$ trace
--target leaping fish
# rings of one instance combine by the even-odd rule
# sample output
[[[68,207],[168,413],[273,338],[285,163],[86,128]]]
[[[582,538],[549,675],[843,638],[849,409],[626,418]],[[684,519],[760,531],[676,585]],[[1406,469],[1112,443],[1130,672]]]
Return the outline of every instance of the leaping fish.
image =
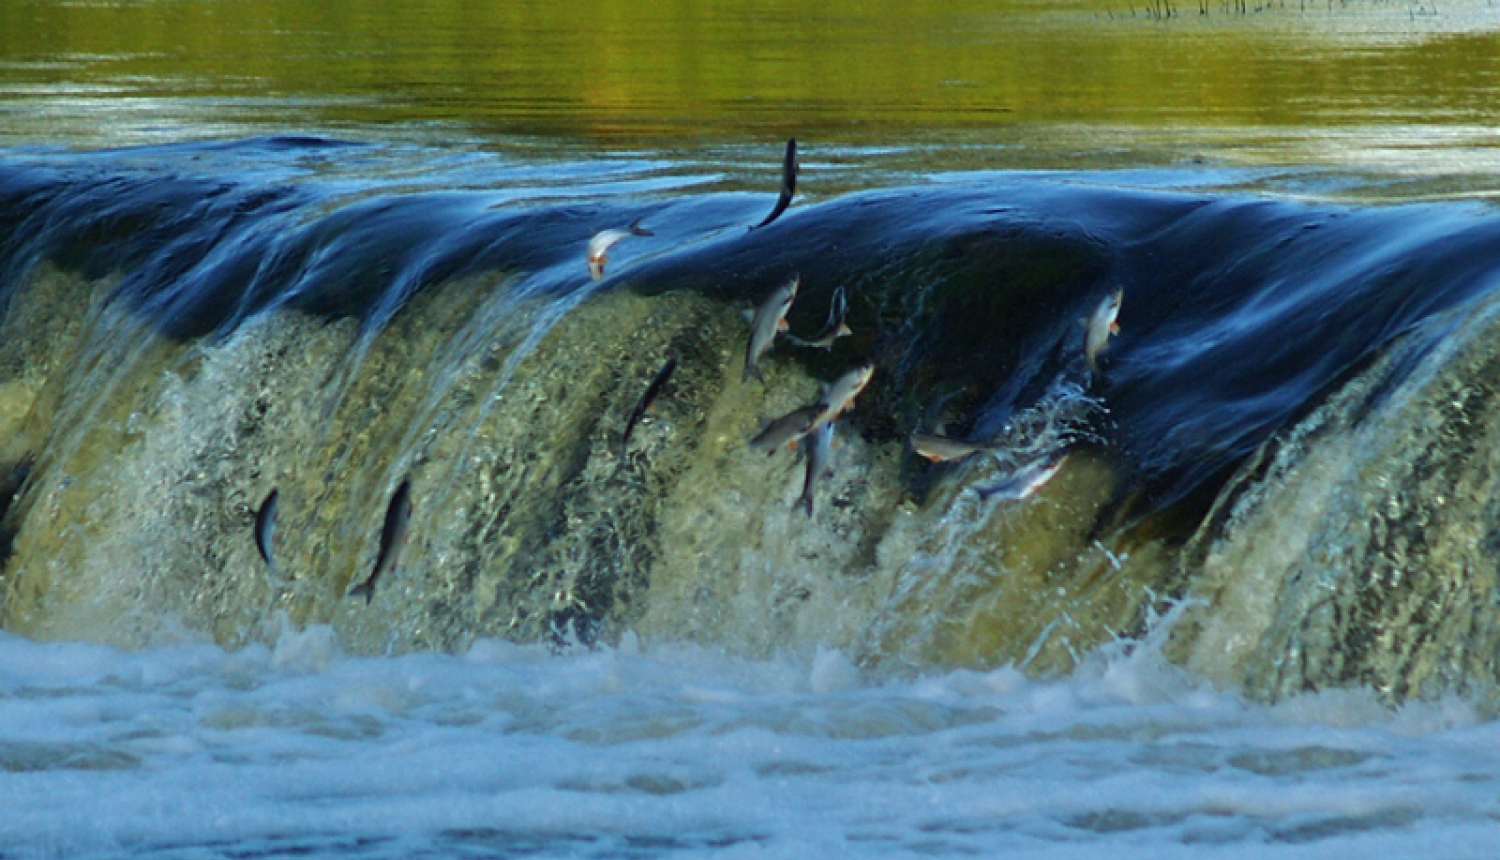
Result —
[[[277,574],[272,554],[272,541],[275,529],[275,521],[279,496],[279,489],[273,488],[264,500],[257,512],[253,533],[256,547],[271,573]]]
[[[835,423],[830,421],[819,424],[809,435],[811,442],[804,446],[807,467],[803,491],[799,503],[810,518],[814,514],[814,490],[817,481],[833,472],[830,464]]]
[[[759,358],[769,350],[778,332],[787,329],[786,316],[794,300],[800,285],[800,276],[796,276],[786,284],[773,291],[755,310],[751,318],[751,331],[747,344],[745,369],[742,379],[747,381],[751,376],[764,381],[758,366]]]
[[[823,332],[813,339],[807,340],[788,333],[788,339],[797,346],[831,349],[838,338],[851,335],[852,331],[846,323],[847,309],[847,300],[844,287],[840,285],[835,291],[832,297],[828,320]]]
[[[773,454],[784,445],[791,445],[817,427],[824,408],[822,404],[813,404],[796,409],[770,422],[750,443],[750,447],[755,451]]]
[[[779,198],[773,209],[764,220],[750,229],[754,230],[768,225],[778,218],[788,207],[795,193],[796,178],[798,173],[797,148],[796,139],[788,139],[782,169],[782,183]]]
[[[825,389],[817,404],[824,410],[818,419],[820,423],[833,421],[850,408],[858,395],[869,382],[875,370],[873,363],[865,363],[841,376]]]
[[[394,568],[400,551],[408,537],[409,522],[412,509],[410,497],[410,480],[406,479],[398,486],[389,503],[380,539],[380,546],[375,566],[368,578],[347,593],[347,597],[364,596],[367,604],[372,600],[375,584],[383,575]]]
[[[1123,297],[1123,289],[1117,289],[1102,300],[1093,313],[1085,322],[1086,330],[1084,350],[1086,368],[1091,374],[1097,370],[1097,360],[1100,353],[1107,347],[1110,336],[1120,333],[1117,318],[1121,308]]]
[[[636,219],[626,230],[608,229],[598,233],[589,240],[587,251],[588,266],[592,279],[597,280],[602,279],[609,249],[620,241],[631,236],[650,236],[655,234],[640,226],[640,219]]]
[[[962,460],[977,453],[996,451],[995,446],[983,443],[960,440],[934,434],[913,433],[910,438],[911,447],[920,456],[931,462],[949,462]]]
[[[677,366],[677,357],[672,355],[658,371],[634,405],[629,415],[622,435],[621,452],[622,459],[628,449],[629,439],[634,429],[647,410],[654,402]]]
[[[982,500],[997,498],[1005,500],[1019,500],[1028,498],[1054,477],[1060,469],[1067,456],[1066,451],[1048,455],[1022,467],[1000,481],[987,487],[975,487],[976,491]]]

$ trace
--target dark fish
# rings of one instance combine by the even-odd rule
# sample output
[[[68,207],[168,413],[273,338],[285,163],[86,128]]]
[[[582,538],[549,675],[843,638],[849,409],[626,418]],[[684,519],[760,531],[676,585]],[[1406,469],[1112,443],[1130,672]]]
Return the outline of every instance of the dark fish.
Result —
[[[630,437],[634,429],[646,411],[654,402],[677,366],[677,357],[672,355],[659,370],[634,405],[629,416],[622,436],[621,453],[623,457],[627,450]]]
[[[595,280],[602,279],[609,249],[620,241],[631,236],[653,236],[653,232],[641,227],[638,219],[625,230],[611,229],[601,231],[590,239],[587,250],[587,260],[591,277]]]
[[[349,591],[347,596],[351,597],[363,595],[368,603],[372,600],[374,587],[378,579],[395,567],[398,555],[408,536],[408,528],[412,507],[410,497],[410,479],[402,481],[391,498],[387,511],[381,535],[379,552],[374,569],[366,580]]]
[[[852,331],[846,323],[847,309],[847,300],[844,287],[840,286],[835,291],[832,298],[828,320],[823,332],[812,339],[803,339],[788,333],[788,339],[797,346],[831,349],[838,338],[851,335]]]
[[[1054,477],[1066,460],[1066,452],[1046,456],[1022,467],[995,484],[985,487],[975,487],[976,491],[982,500],[988,500],[996,497],[1008,500],[1019,500],[1028,498]]]
[[[804,488],[799,501],[809,518],[813,515],[814,505],[814,490],[816,482],[833,471],[830,464],[834,431],[834,422],[822,422],[809,436],[812,442],[804,446],[807,466]]]
[[[815,428],[824,410],[823,404],[813,404],[795,410],[772,421],[749,443],[753,450],[772,454],[782,446],[792,444]]]
[[[788,139],[783,164],[782,184],[778,200],[774,208],[764,220],[750,229],[755,229],[768,225],[778,218],[788,207],[795,193],[796,177],[798,172],[797,151],[796,139]]]
[[[273,488],[265,499],[257,512],[253,533],[256,546],[261,556],[273,575],[277,574],[272,555],[272,541],[275,529],[275,521],[279,496],[279,489]]]
[[[751,330],[746,349],[746,362],[742,382],[753,376],[763,380],[758,364],[760,357],[769,350],[777,334],[787,328],[785,318],[797,294],[800,284],[800,275],[774,291],[755,310],[750,316]]]

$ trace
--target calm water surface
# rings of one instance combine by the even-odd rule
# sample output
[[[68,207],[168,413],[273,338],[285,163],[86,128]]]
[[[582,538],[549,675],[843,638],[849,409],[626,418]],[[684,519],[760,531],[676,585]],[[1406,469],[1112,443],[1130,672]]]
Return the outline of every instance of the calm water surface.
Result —
[[[1136,0],[1098,2],[912,3],[893,8],[846,0],[810,5],[785,2],[648,4],[594,0],[585,3],[254,0],[239,2],[58,3],[0,0],[0,143],[112,145],[307,127],[449,139],[476,136],[493,146],[540,138],[552,146],[697,148],[716,142],[799,136],[821,142],[883,147],[913,143],[946,144],[936,161],[948,167],[1109,166],[1196,157],[1471,172],[1494,167],[1500,68],[1500,8],[1489,2],[1280,2],[1239,7],[1216,0],[1151,6]]]

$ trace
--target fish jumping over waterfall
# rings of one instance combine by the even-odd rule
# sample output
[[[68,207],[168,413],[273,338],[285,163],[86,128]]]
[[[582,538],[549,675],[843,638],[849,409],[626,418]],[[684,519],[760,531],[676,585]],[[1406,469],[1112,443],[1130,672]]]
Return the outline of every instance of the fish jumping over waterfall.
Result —
[[[823,408],[819,423],[830,422],[836,419],[850,408],[857,397],[868,384],[873,375],[875,368],[873,363],[865,363],[843,374],[825,389],[818,402]]]
[[[746,381],[753,376],[758,380],[764,381],[758,365],[759,359],[770,349],[777,334],[787,329],[786,316],[791,307],[800,286],[800,275],[781,287],[777,288],[755,309],[750,318],[751,330],[747,343],[746,360],[742,381]]]
[[[364,596],[367,604],[372,600],[374,587],[379,579],[396,566],[397,558],[408,537],[409,522],[412,509],[410,497],[410,480],[406,479],[398,486],[389,503],[380,539],[379,551],[375,565],[368,578],[347,593],[349,597]]]
[[[587,261],[591,277],[595,280],[602,280],[609,249],[622,240],[632,236],[650,236],[654,235],[651,231],[641,227],[638,218],[626,230],[608,229],[598,233],[589,240],[587,251]]]
[[[764,220],[750,229],[754,230],[768,225],[777,219],[788,207],[795,193],[796,178],[798,173],[797,146],[796,139],[792,138],[787,142],[782,169],[782,183],[779,198],[773,209]]]
[[[816,483],[825,476],[832,473],[831,458],[835,423],[830,421],[821,423],[809,435],[811,442],[803,446],[806,459],[806,473],[803,490],[799,503],[810,518],[814,513],[814,492]]]
[[[931,462],[951,462],[963,460],[977,453],[984,452],[994,452],[996,447],[988,444],[956,439],[935,434],[913,433],[910,438],[911,447],[918,455]]]
[[[1096,372],[1098,368],[1098,356],[1107,347],[1110,336],[1120,333],[1117,318],[1121,308],[1123,297],[1123,289],[1117,289],[1103,299],[1089,318],[1084,322],[1086,329],[1084,351],[1086,369],[1091,373]]]
[[[828,321],[822,333],[811,339],[802,339],[788,332],[788,339],[797,346],[831,349],[839,337],[852,335],[852,331],[846,322],[847,312],[847,300],[845,289],[841,284],[835,291],[831,301]]]
[[[257,512],[253,533],[257,549],[271,573],[276,575],[276,567],[273,560],[272,547],[279,496],[279,489],[273,488],[263,501]]]
[[[622,459],[627,451],[631,434],[645,413],[652,405],[661,392],[677,366],[677,357],[672,355],[657,372],[647,387],[635,403],[629,415],[622,435],[621,453]]]
[[[792,411],[768,423],[760,433],[750,441],[750,447],[756,451],[772,454],[784,445],[792,445],[817,427],[825,407],[819,402]]]
[[[996,498],[1004,500],[1020,500],[1028,498],[1053,478],[1061,468],[1067,456],[1066,452],[1058,452],[1043,457],[1018,469],[998,482],[988,486],[974,488],[981,499],[986,501]]]

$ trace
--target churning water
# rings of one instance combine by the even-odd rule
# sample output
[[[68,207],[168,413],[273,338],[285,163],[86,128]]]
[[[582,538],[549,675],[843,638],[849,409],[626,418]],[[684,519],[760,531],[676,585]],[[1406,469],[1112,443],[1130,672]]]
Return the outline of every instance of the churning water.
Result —
[[[837,650],[753,662],[697,646],[624,640],[619,647],[566,653],[484,639],[463,654],[362,658],[341,653],[329,628],[317,627],[233,652],[192,644],[124,652],[92,645],[0,639],[0,803],[0,841],[7,857],[225,858],[1002,856],[1055,857],[1491,857],[1500,780],[1498,728],[1455,699],[1386,710],[1365,692],[1309,693],[1269,707],[1209,689],[1162,660],[1152,644],[1104,648],[1064,681],[1034,681],[1011,669],[936,672],[899,682],[874,683]]]

